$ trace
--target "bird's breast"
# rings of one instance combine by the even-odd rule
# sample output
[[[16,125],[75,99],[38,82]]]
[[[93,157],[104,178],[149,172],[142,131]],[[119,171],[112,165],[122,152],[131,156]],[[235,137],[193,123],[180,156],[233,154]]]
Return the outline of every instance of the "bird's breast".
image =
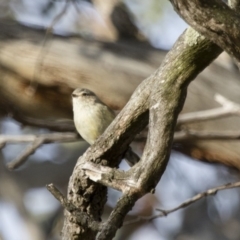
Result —
[[[98,137],[102,134],[113,119],[113,117],[109,116],[110,113],[103,108],[105,106],[99,106],[95,105],[90,107],[82,107],[77,110],[76,108],[74,111],[74,121],[76,128],[79,133],[89,144],[93,144]]]

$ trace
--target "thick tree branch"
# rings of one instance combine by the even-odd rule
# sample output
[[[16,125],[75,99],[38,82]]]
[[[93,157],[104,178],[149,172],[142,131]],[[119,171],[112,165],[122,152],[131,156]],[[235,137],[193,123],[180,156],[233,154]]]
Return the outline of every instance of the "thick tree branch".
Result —
[[[176,12],[191,26],[197,31],[205,36],[211,40],[228,53],[237,61],[239,66],[240,58],[240,16],[238,12],[231,9],[222,1],[216,0],[211,0],[207,1],[203,0],[170,0]],[[234,3],[233,5],[235,8],[236,6]]]
[[[238,12],[240,11],[240,1],[238,0],[228,0],[228,3],[231,8]]]
[[[178,41],[171,52],[167,56],[160,69],[151,77],[143,82],[136,90],[129,102],[103,135],[98,140],[79,160],[75,168],[69,184],[68,197],[84,211],[95,218],[100,216],[104,202],[104,200],[99,202],[99,198],[105,199],[104,194],[105,188],[84,178],[84,172],[81,167],[87,161],[91,160],[96,163],[100,163],[104,165],[116,166],[119,157],[126,147],[131,141],[136,133],[143,129],[147,125],[148,111],[150,107],[150,117],[148,141],[141,161],[123,175],[126,178],[130,176],[135,178],[135,187],[129,189],[128,197],[132,198],[133,202],[146,193],[152,191],[164,172],[169,156],[174,129],[178,114],[181,109],[185,99],[186,89],[191,80],[202,70],[216,57],[221,53],[221,49],[191,29],[188,29],[185,33]],[[87,229],[81,230],[81,226],[73,225],[72,227],[68,214],[66,214],[64,229],[69,231],[64,231],[65,235],[63,239],[68,239],[77,234],[79,238],[89,237],[87,239],[94,239],[97,234]],[[111,222],[118,222],[117,226],[120,226],[127,211],[124,211],[120,218],[113,214],[111,216]],[[113,227],[115,230],[104,231],[104,237],[108,239],[113,237],[117,228]],[[124,205],[125,209],[130,209],[133,203]],[[89,195],[91,195],[91,201],[89,201]],[[96,205],[96,198],[98,201]]]
[[[106,191],[104,187],[89,180],[85,177],[85,172],[82,168],[87,161],[92,161],[99,164],[113,166],[117,166],[120,157],[134,137],[136,133],[142,130],[148,123],[148,111],[150,103],[150,128],[148,140],[143,155],[142,160],[128,171],[124,173],[123,177],[134,180],[134,188],[130,188],[126,196],[135,201],[144,194],[153,190],[164,172],[168,160],[176,122],[178,114],[181,109],[185,99],[187,86],[197,75],[221,53],[221,49],[200,35],[192,29],[188,29],[178,41],[173,48],[168,54],[160,69],[153,75],[143,82],[136,90],[128,103],[101,137],[86,152],[78,161],[69,183],[68,192],[68,200],[74,203],[74,205],[90,215],[94,219],[99,219],[106,199]],[[65,212],[65,221],[63,231],[64,234],[63,239],[70,239],[74,236],[83,239],[94,239],[97,233],[76,224],[72,224],[69,213]],[[128,211],[124,211],[121,216],[121,220],[113,214],[110,222],[118,222],[117,226],[120,226],[127,212]],[[113,231],[107,231],[106,238],[114,237],[116,230],[115,226]],[[134,203],[122,207],[125,209],[130,209]]]

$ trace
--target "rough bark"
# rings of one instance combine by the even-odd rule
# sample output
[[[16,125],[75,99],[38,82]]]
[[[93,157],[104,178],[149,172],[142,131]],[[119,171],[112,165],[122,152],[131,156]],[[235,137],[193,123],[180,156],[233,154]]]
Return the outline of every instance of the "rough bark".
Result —
[[[97,239],[111,239],[115,236],[116,231],[121,225],[124,217],[134,204],[137,199],[149,192],[153,192],[164,171],[167,164],[171,148],[175,125],[178,114],[181,110],[186,96],[186,92],[188,85],[196,76],[201,71],[215,59],[221,52],[220,48],[191,29],[188,29],[178,41],[174,47],[168,54],[165,60],[157,72],[140,84],[133,94],[130,100],[107,130],[87,152],[83,156],[79,158],[69,183],[68,194],[68,200],[95,220],[100,218],[105,199],[105,191],[103,186],[93,182],[86,178],[86,163],[89,161],[106,166],[107,165],[112,167],[117,166],[119,158],[135,135],[143,129],[148,124],[148,112],[150,109],[150,116],[148,140],[141,161],[127,172],[111,171],[111,179],[104,178],[104,173],[97,177],[98,181],[108,186],[115,187],[123,192],[123,197],[119,200],[117,205],[106,223],[104,223],[99,235]],[[71,213],[65,212],[64,234],[63,239],[94,239],[97,232],[85,226],[80,225]],[[94,168],[89,168],[87,172],[90,171],[90,175]]]
[[[86,173],[93,180],[115,188],[123,192],[123,196],[119,201],[106,223],[104,223],[99,235],[97,239],[112,239],[117,231],[117,228],[121,226],[124,217],[137,199],[148,192],[152,192],[162,175],[168,162],[174,130],[178,115],[181,110],[185,100],[187,88],[188,85],[200,71],[216,57],[223,51],[220,48],[193,30],[189,29],[184,37],[180,38],[168,55],[160,68],[153,76],[146,80],[139,86],[127,105],[101,138],[97,142],[84,156],[79,159],[77,165],[79,169],[75,169],[69,187],[69,193],[70,201],[76,199],[76,190],[84,185],[80,184],[76,189],[77,182],[81,182],[78,175],[82,172],[82,179]],[[100,169],[85,167],[86,172],[82,170],[80,166],[86,161],[92,161],[102,158],[101,164],[106,165],[105,154],[101,153],[101,149],[107,152],[113,150],[115,155],[117,149],[114,149],[114,145],[118,145],[121,140],[123,135],[127,135],[128,130],[132,129],[134,124],[131,120],[141,119],[143,121],[149,115],[145,115],[148,108],[150,113],[149,120],[149,132],[146,146],[141,161],[127,172],[112,171],[105,167]],[[81,232],[81,227],[74,225],[72,229],[70,222],[65,222],[65,227],[68,226],[71,234],[76,235],[76,231]],[[194,62],[192,58],[197,56],[202,60],[196,69]],[[139,92],[149,93],[143,101],[139,96]],[[206,48],[195,52],[191,50],[196,50],[193,46],[206,46]],[[120,121],[125,115],[125,122],[121,123],[122,129],[119,129]],[[96,153],[100,154],[93,159],[92,154]],[[119,136],[114,136],[109,133],[115,132]],[[138,131],[141,131],[142,125],[139,124]],[[110,179],[105,178],[108,171]],[[141,104],[136,109],[136,103]],[[129,138],[124,141],[129,143]],[[123,181],[122,186],[118,181]],[[189,62],[189,52],[191,53]],[[186,71],[187,67],[189,67],[189,71]],[[148,86],[144,85],[148,81]],[[152,90],[148,89],[151,85]],[[99,144],[102,148],[98,149]],[[189,51],[188,46],[192,49]],[[135,106],[132,110],[131,106]],[[131,112],[127,112],[130,108]],[[92,176],[92,172],[96,171]],[[69,214],[65,215],[69,218]],[[101,146],[102,142],[105,145]],[[141,114],[139,115],[139,108]],[[181,60],[178,59],[179,55]]]
[[[197,31],[207,37],[231,55],[238,62],[240,62],[240,47],[239,49],[240,41],[240,16],[238,12],[232,9],[228,6],[222,1],[214,0],[209,1],[203,0],[179,0],[181,1],[170,0],[178,14],[191,26]],[[235,6],[237,3],[232,2],[232,6]]]

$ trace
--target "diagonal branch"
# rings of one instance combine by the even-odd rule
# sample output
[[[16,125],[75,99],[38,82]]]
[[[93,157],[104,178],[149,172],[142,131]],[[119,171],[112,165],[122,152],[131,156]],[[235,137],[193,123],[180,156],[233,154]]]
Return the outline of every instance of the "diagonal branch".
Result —
[[[178,206],[168,210],[159,209],[155,209],[161,213],[148,217],[139,217],[136,219],[131,220],[127,221],[124,222],[124,225],[127,225],[135,223],[142,221],[150,221],[155,219],[158,218],[167,216],[169,214],[186,207],[208,196],[217,194],[218,191],[227,190],[225,189],[239,188],[240,186],[240,182],[236,182],[234,183],[230,183],[219,186],[215,188],[209,189],[207,191],[200,193],[189,199],[183,202],[179,205]]]
[[[44,59],[44,55],[47,53],[48,49],[46,46],[46,43],[50,34],[51,34],[56,23],[64,16],[67,11],[70,4],[71,0],[65,0],[65,3],[63,9],[55,16],[50,25],[47,29],[42,43],[42,47],[38,55],[35,68],[34,71],[31,85],[32,85],[30,89],[29,87],[29,90],[34,92],[36,87],[35,85],[37,81],[36,81],[39,76],[41,73],[41,68],[43,64]]]
[[[187,113],[185,113],[179,116],[177,124],[178,126],[181,125],[189,123],[212,120],[217,119],[223,117],[228,117],[232,115],[235,115],[240,116],[240,105],[231,101],[227,99],[223,96],[219,94],[215,94],[215,99],[218,103],[222,105],[222,107],[217,108],[213,109],[195,112]]]
[[[14,160],[7,165],[7,166],[9,170],[13,170],[17,168],[26,162],[28,157],[36,151],[44,142],[44,140],[42,139],[35,139],[32,144],[27,147],[22,154],[21,154]]]
[[[33,135],[22,135],[18,136],[12,135],[0,135],[0,147],[4,147],[6,143],[22,143],[31,142],[31,143],[23,152],[23,153],[14,160],[8,164],[8,169],[13,170],[19,167],[26,162],[28,157],[34,153],[38,148],[44,144],[48,143],[59,142],[72,142],[78,140],[79,140],[78,135],[75,133],[49,133],[51,134]]]
[[[96,231],[100,229],[101,225],[99,222],[95,221],[87,216],[87,214],[82,212],[78,209],[70,202],[66,199],[60,191],[51,183],[52,184],[47,184],[46,187],[52,194],[61,204],[64,208],[76,218],[77,223],[81,224],[87,227],[93,229],[91,230]]]
[[[231,9],[222,1],[218,0],[180,0],[176,1],[174,0],[170,0],[176,12],[191,26],[197,31],[202,34],[215,43],[224,50],[228,53],[237,61],[239,66],[240,58],[240,16],[238,12]],[[231,6],[237,7],[239,3],[237,1]]]
[[[141,131],[147,123],[148,109],[150,110],[150,118],[148,140],[141,161],[128,171],[125,175],[134,176],[136,185],[134,191],[129,190],[129,196],[135,201],[145,193],[153,190],[161,177],[164,171],[168,161],[170,151],[170,147],[173,139],[173,132],[177,119],[178,114],[184,102],[188,84],[209,64],[223,51],[219,47],[196,32],[189,28],[180,38],[173,48],[168,54],[162,65],[155,74],[150,77],[139,86],[126,106],[100,139],[87,151],[83,157],[79,159],[69,183],[68,193],[68,197],[76,202],[84,202],[86,206],[80,205],[83,209],[87,210],[90,215],[94,215],[91,210],[94,201],[90,202],[83,195],[78,192],[84,192],[91,187],[95,192],[89,193],[94,200],[96,197],[96,190],[101,192],[105,189],[95,183],[83,181],[84,173],[80,165],[89,160],[106,165],[116,166],[117,162],[117,158],[127,143],[128,145],[137,132]],[[65,221],[63,231],[64,234],[63,239],[71,239],[71,236],[86,237],[89,239],[95,239],[96,233],[87,230],[80,232],[81,226],[71,226],[69,215],[65,214]],[[119,227],[125,216],[127,211],[123,211],[122,215],[117,214],[111,213],[111,222],[117,222]],[[101,231],[100,235],[107,239],[113,239],[117,228],[113,226],[109,231]],[[104,204],[102,203],[98,205],[98,217]],[[218,9],[225,10],[221,3],[215,6]],[[135,203],[126,203],[126,209]],[[173,1],[176,3],[182,2],[180,1]],[[103,196],[98,194],[98,198]],[[230,9],[226,10],[231,13]],[[160,125],[162,129],[158,129]],[[112,159],[110,163],[108,159]],[[229,51],[231,54],[231,47]]]
[[[179,131],[174,134],[174,141],[179,142],[192,139],[205,140],[239,140],[240,138],[240,131],[229,131],[215,132],[201,131],[186,129],[182,129],[184,130]]]
[[[185,99],[187,86],[195,77],[221,53],[221,49],[210,41],[204,38],[192,29],[188,29],[180,38],[171,51],[167,55],[165,60],[159,69],[151,76],[140,84],[132,96],[128,103],[101,137],[86,152],[83,156],[79,158],[69,182],[68,191],[68,200],[72,202],[78,207],[95,219],[99,219],[106,200],[106,188],[87,179],[82,166],[88,161],[107,166],[117,166],[120,157],[134,137],[139,132],[147,125],[150,106],[150,119],[148,140],[142,158],[139,163],[133,166],[123,177],[133,179],[135,187],[130,189],[125,195],[132,200],[131,205],[127,200],[123,209],[130,209],[136,200],[148,192],[152,192],[164,172],[169,157],[176,121]],[[63,230],[63,240],[71,239],[74,237],[91,239],[95,239],[97,233],[76,224],[72,224],[70,214],[65,211],[65,220]],[[121,214],[111,214],[111,222],[117,222],[119,228],[127,212],[126,210]],[[116,233],[116,229],[113,225],[114,230],[105,231],[101,231],[100,235],[104,233],[105,239],[112,239]]]

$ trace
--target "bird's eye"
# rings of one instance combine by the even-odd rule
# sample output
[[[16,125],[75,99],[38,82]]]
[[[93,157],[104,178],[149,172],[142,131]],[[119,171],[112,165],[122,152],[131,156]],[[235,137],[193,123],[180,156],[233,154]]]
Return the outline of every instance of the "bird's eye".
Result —
[[[83,91],[82,96],[89,96],[89,93],[85,92],[84,93]]]

